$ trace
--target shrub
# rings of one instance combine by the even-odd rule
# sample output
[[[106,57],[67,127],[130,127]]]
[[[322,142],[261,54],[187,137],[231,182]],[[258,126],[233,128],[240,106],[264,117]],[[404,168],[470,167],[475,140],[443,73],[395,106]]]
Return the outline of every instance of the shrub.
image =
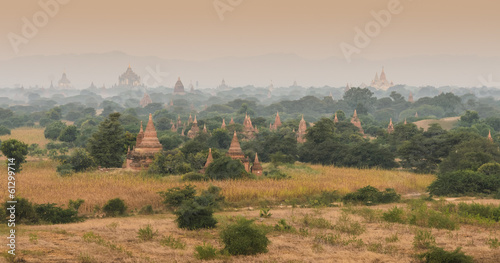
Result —
[[[270,179],[279,180],[292,178],[286,174],[278,169],[274,169],[265,174],[265,176]]]
[[[153,240],[153,239],[157,234],[158,236],[158,231],[155,232],[152,228],[151,225],[148,224],[145,228],[140,228],[138,231],[138,238],[143,241],[148,241]]]
[[[349,193],[342,198],[343,202],[347,204],[348,203],[356,203],[354,204],[361,203],[367,205],[374,205],[382,203],[387,203],[396,202],[400,201],[400,195],[396,193],[394,189],[388,188],[383,192],[381,192],[377,189],[371,186],[366,186],[366,187],[359,189],[355,192]]]
[[[272,215],[273,214],[269,212],[270,210],[270,208],[264,208],[260,210],[259,215],[262,218],[270,218]]]
[[[462,216],[470,216],[479,217],[492,220],[498,222],[500,221],[500,206],[496,207],[492,205],[484,205],[473,203],[469,204],[465,203],[459,203],[457,208],[458,210],[458,214]]]
[[[168,235],[170,236],[164,237],[160,240],[160,245],[169,247],[173,249],[185,249],[186,245],[187,244],[183,242],[179,239],[174,238],[172,235]]]
[[[35,210],[38,216],[42,221],[54,224],[67,223],[77,222],[82,219],[77,216],[78,212],[73,209],[65,209],[54,206],[57,204],[52,203],[44,204],[36,205]]]
[[[214,228],[217,222],[213,217],[213,209],[207,206],[203,206],[199,204],[193,200],[185,200],[182,204],[174,213],[177,217],[176,221],[179,228],[184,228],[189,230],[193,230],[203,228]]]
[[[62,176],[66,176],[71,175],[74,171],[72,166],[70,165],[72,164],[64,163],[66,164],[61,164],[57,166],[56,170],[59,175]]]
[[[397,233],[394,234],[390,236],[385,238],[385,240],[387,243],[391,243],[399,241],[399,238]]]
[[[303,217],[302,222],[306,227],[312,227],[317,228],[328,229],[332,228],[332,226],[331,222],[323,218],[316,218],[309,214],[307,214]]]
[[[411,212],[408,220],[409,224],[415,225],[423,227],[429,227],[433,228],[442,229],[454,230],[458,228],[458,224],[451,218],[450,214],[438,212],[427,208],[425,202],[421,207],[417,208]]]
[[[105,216],[113,217],[120,216],[125,214],[127,208],[124,201],[123,200],[119,198],[114,198],[116,199],[111,199],[102,207],[102,211],[107,215]]]
[[[204,260],[208,260],[217,259],[219,254],[219,253],[216,248],[215,248],[210,244],[206,244],[204,243],[203,245],[195,247],[195,251],[194,255],[197,259]]]
[[[76,148],[71,154],[67,161],[67,163],[71,164],[72,169],[77,172],[85,171],[94,167],[95,167],[95,162],[93,158],[86,150],[81,148]]]
[[[395,207],[386,212],[387,213],[383,213],[383,219],[388,222],[399,223],[404,223],[405,220],[403,218],[404,213],[403,209],[397,208],[399,207]]]
[[[15,214],[16,222],[28,224],[35,224],[39,222],[39,218],[35,210],[35,205],[34,205],[26,199],[24,198],[16,198],[12,201],[17,201],[15,208]],[[6,210],[12,205],[6,202],[5,202],[3,206],[3,211],[6,211],[8,217],[10,214],[10,210]]]
[[[210,185],[207,190],[204,190],[200,196],[198,196],[194,197],[195,202],[203,206],[208,206],[214,209],[219,209],[221,205],[224,201],[225,197],[220,194],[221,190],[221,188],[213,185]]]
[[[352,235],[358,235],[362,234],[366,230],[364,226],[360,223],[356,221],[352,221],[346,213],[343,213],[339,219],[338,220],[334,228],[338,231]]]
[[[3,125],[0,125],[0,135],[11,135],[11,133],[10,129],[9,129]]]
[[[413,245],[416,248],[423,249],[427,249],[432,247],[436,245],[435,239],[431,232],[424,230],[417,230],[414,238]]]
[[[432,195],[462,195],[482,193],[489,193],[497,191],[500,186],[500,177],[494,174],[485,174],[468,170],[461,170],[442,174],[438,174],[437,178],[428,188],[428,189]]]
[[[443,249],[438,247],[434,247],[426,252],[417,256],[420,258],[426,263],[440,262],[441,263],[472,263],[474,262],[472,257],[466,255],[462,252],[460,247],[452,252],[446,251]]]
[[[225,229],[222,230],[220,234],[223,242],[225,246],[224,250],[233,255],[254,255],[260,253],[264,253],[268,251],[267,247],[270,242],[265,233],[264,230],[260,229],[255,225],[253,220],[247,220],[244,218],[240,218],[236,223],[228,225]]]
[[[183,190],[178,187],[172,188],[164,192],[159,192],[160,196],[163,197],[163,201],[167,206],[175,208],[175,207],[179,207],[183,201],[193,199],[196,193],[195,187],[191,185],[186,185]]]
[[[275,224],[274,229],[275,231],[284,232],[294,232],[296,231],[294,227],[290,225],[287,224],[285,219],[280,219],[276,225]]]
[[[153,205],[148,205],[144,206],[140,209],[139,214],[144,215],[149,215],[154,214],[154,212],[152,206]]]
[[[333,203],[339,201],[342,199],[340,194],[335,190],[333,191],[322,191],[321,194],[312,196],[309,200],[309,204],[313,207],[324,207],[322,206],[331,207]]]
[[[79,199],[75,200],[76,201],[70,199],[69,201],[68,208],[74,209],[74,210],[78,211],[80,206],[84,203],[84,200],[83,199]]]
[[[185,174],[182,176],[182,180],[185,181],[204,181],[208,179],[203,175],[203,174],[195,172],[192,172]]]
[[[214,160],[206,169],[205,174],[208,178],[215,180],[238,179],[249,176],[240,160],[234,160],[229,157],[225,156]]]

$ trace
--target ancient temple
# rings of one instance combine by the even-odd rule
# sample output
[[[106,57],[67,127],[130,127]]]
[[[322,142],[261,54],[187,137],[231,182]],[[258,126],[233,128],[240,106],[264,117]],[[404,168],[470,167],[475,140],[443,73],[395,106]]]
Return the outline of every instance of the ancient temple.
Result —
[[[277,112],[275,119],[275,121],[273,125],[272,125],[270,129],[273,130],[277,130],[282,124],[280,119],[279,112]]]
[[[150,97],[147,93],[144,93],[144,95],[140,102],[141,107],[143,107],[143,108],[147,106],[148,104],[152,103],[152,101]]]
[[[226,155],[230,157],[234,160],[240,160],[244,166],[246,171],[250,173],[249,159],[246,157],[241,149],[240,145],[238,140],[236,131],[234,131],[234,133],[232,141],[230,145],[230,147]]]
[[[119,75],[119,80],[118,85],[134,87],[139,86],[141,86],[140,76],[135,73],[131,68],[130,64],[125,73],[123,73],[120,77]]]
[[[222,79],[222,81],[220,85],[218,86],[217,87],[218,90],[230,90],[228,89],[232,88],[227,85],[226,84],[224,79]]]
[[[415,118],[418,118],[418,112],[415,113]]]
[[[232,125],[230,124],[235,124],[234,119],[233,121],[233,117],[232,116],[229,124]]]
[[[223,119],[221,127],[221,129],[225,129],[226,128],[225,119]]]
[[[384,71],[384,68],[382,68],[382,71],[380,75],[380,79],[378,76],[378,73],[376,73],[375,77],[372,81],[370,86],[380,90],[386,90],[393,86],[394,86],[393,82],[389,82],[386,77],[386,75]]]
[[[243,124],[243,133],[247,139],[254,139],[255,137],[255,132],[256,132],[251,121],[250,115],[249,117],[247,113],[246,115]]]
[[[188,130],[187,137],[192,139],[196,137],[200,130],[199,129],[197,121],[196,114],[193,122],[192,125],[192,126],[190,130],[189,132]]]
[[[136,141],[136,145],[134,149],[128,151],[127,156],[126,167],[136,170],[147,169],[149,165],[153,162],[154,155],[162,150],[162,146],[158,140],[157,135],[152,118],[152,114],[150,114],[148,123],[146,127],[145,131],[143,131],[142,122],[141,123],[140,131],[137,137]]]
[[[191,124],[193,121],[191,113],[190,116],[189,116],[187,124],[189,124],[187,125]]]
[[[207,159],[207,160],[204,166],[199,172],[201,173],[205,173],[205,171],[208,167],[213,161],[212,152],[211,153],[211,148],[209,148],[209,153]]]
[[[306,141],[305,137],[306,133],[307,125],[304,119],[303,115],[302,114],[302,118],[299,124],[299,127],[297,133],[297,142],[300,143],[304,143]]]
[[[493,142],[493,139],[491,134],[491,130],[489,130],[489,133],[487,139],[491,142]]]
[[[357,112],[358,111],[354,110],[354,113],[351,120],[351,123],[355,126],[359,128],[361,134],[364,134],[364,131],[361,125],[361,123],[358,117]]]
[[[337,116],[337,112],[335,112],[334,119],[334,123],[338,123],[339,121]]]
[[[185,93],[184,87],[180,79],[180,77],[179,77],[177,82],[176,83],[174,87],[174,95],[184,95]]]
[[[72,87],[71,83],[67,77],[66,73],[64,72],[62,75],[62,76],[58,83],[58,88],[70,88]]]
[[[256,175],[257,176],[261,176],[263,172],[263,169],[258,159],[258,156],[256,152],[255,157],[251,170],[252,174]]]
[[[392,120],[392,118],[390,118],[390,122],[387,129],[387,132],[390,134],[394,132],[394,126]]]
[[[208,133],[206,126],[206,125],[205,123],[202,131],[204,133]]]
[[[414,103],[414,99],[411,90],[408,97],[408,102],[413,103]]]

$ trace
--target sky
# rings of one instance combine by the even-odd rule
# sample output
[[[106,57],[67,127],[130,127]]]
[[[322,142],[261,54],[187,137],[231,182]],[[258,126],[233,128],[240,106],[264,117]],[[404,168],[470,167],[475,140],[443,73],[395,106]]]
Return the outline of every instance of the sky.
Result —
[[[224,57],[246,57],[272,53],[288,53],[311,59],[323,59],[329,57],[347,57],[340,47],[343,42],[359,51],[350,55],[351,59],[361,58],[375,60],[427,55],[470,55],[484,57],[500,57],[500,34],[498,34],[500,1],[482,0],[467,1],[461,0],[344,0],[144,0],[140,1],[120,0],[59,0],[15,1],[1,0],[0,5],[0,40],[0,61],[23,56],[96,53],[118,51],[137,56],[155,56],[168,59],[203,60]],[[355,44],[356,28],[366,33],[366,25],[377,21],[372,12],[391,13],[390,21],[384,26],[374,27],[368,44],[361,48]],[[35,33],[23,34],[23,28],[32,23],[36,29]],[[391,10],[390,5],[399,7]]]

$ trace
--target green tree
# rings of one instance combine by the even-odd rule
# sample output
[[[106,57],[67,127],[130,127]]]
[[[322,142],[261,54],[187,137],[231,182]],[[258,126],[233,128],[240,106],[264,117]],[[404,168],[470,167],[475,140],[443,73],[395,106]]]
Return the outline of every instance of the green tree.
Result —
[[[76,148],[71,154],[67,161],[70,165],[71,163],[72,169],[76,172],[80,172],[95,167],[95,162],[94,160],[86,150],[82,148]]]
[[[464,126],[469,127],[479,121],[479,116],[478,112],[474,111],[467,110],[465,113],[465,114],[460,117],[460,122],[461,126]]]
[[[209,165],[204,174],[209,178],[215,180],[238,179],[242,178],[247,176],[247,171],[246,173],[245,168],[242,163],[238,160],[234,160],[229,157],[225,156],[214,160],[212,164]]]
[[[13,139],[8,139],[10,140],[3,141],[1,144],[0,149],[5,156],[6,156],[8,160],[7,159],[6,163],[9,164],[9,159],[13,159],[14,166],[10,165],[9,167],[13,167],[15,173],[19,173],[22,169],[22,163],[26,162],[26,157],[28,153],[28,145],[20,141]]]
[[[121,167],[123,163],[125,154],[123,150],[124,140],[124,131],[119,121],[120,113],[113,113],[99,124],[98,131],[94,133],[88,142],[88,148],[91,155],[99,166],[106,167]]]
[[[61,135],[61,131],[65,129],[67,125],[60,121],[54,121],[47,126],[44,132],[44,134],[45,138],[53,140],[57,140],[60,135]]]
[[[78,132],[77,129],[77,127],[73,125],[72,125],[65,127],[60,133],[60,134],[58,138],[60,141],[67,142],[73,142],[76,140]]]

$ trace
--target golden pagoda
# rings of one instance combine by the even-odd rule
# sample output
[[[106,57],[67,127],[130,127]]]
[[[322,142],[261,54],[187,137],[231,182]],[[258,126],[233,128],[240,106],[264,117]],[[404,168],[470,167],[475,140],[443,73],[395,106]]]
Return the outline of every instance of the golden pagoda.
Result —
[[[255,130],[251,121],[250,115],[249,117],[247,113],[246,115],[243,124],[243,134],[244,134],[246,138],[250,139],[254,139],[255,137]]]
[[[394,132],[394,126],[392,120],[392,118],[390,118],[390,122],[387,129],[387,132],[390,134]]]
[[[297,132],[297,142],[300,143],[304,143],[306,141],[305,137],[307,126],[307,124],[304,119],[303,115],[302,114],[302,118],[299,124],[299,128]]]
[[[253,174],[257,176],[261,176],[263,171],[263,169],[258,159],[258,156],[256,152],[254,162],[252,166],[251,171]]]
[[[211,153],[211,148],[209,148],[209,153],[207,159],[207,160],[204,166],[199,172],[201,173],[205,173],[205,171],[208,167],[213,161],[212,152]]]
[[[354,126],[358,127],[359,130],[361,134],[364,134],[364,131],[361,125],[361,123],[357,115],[357,111],[355,109],[354,112],[353,116],[351,120],[351,122]]]
[[[271,127],[272,130],[277,130],[282,124],[280,119],[279,112],[277,112],[275,119],[275,121],[273,125]]]
[[[233,138],[228,151],[226,154],[228,156],[234,160],[240,160],[244,166],[246,171],[248,172],[250,171],[249,162],[248,158],[246,158],[241,148],[238,140],[236,131],[234,131],[234,133]]]
[[[184,87],[180,79],[180,77],[179,77],[177,82],[176,83],[174,87],[174,95],[184,95],[185,93]]]
[[[157,135],[152,118],[152,114],[150,114],[148,123],[146,127],[145,131],[143,131],[141,122],[140,132],[137,136],[136,145],[133,150],[129,150],[127,154],[127,158],[126,167],[136,170],[147,169],[149,165],[153,162],[154,155],[162,150],[162,146],[158,140]]]

